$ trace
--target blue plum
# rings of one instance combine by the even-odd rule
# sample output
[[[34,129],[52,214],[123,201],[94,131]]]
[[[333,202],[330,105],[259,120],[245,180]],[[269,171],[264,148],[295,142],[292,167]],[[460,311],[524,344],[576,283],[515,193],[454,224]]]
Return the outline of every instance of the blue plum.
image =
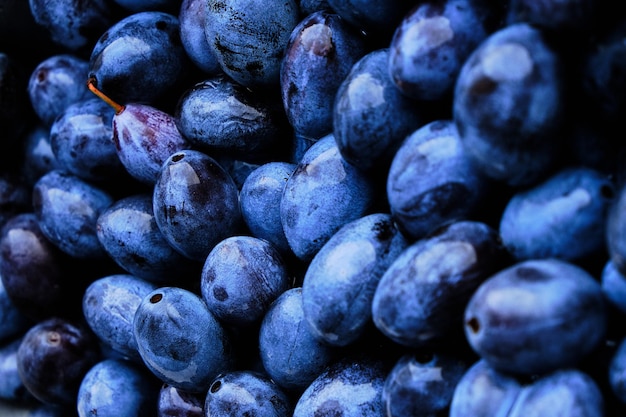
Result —
[[[180,26],[177,16],[161,11],[144,11],[128,15],[108,27],[93,45],[89,60],[88,73],[85,77],[85,83],[88,79],[93,79],[96,87],[113,100],[121,103],[138,102],[155,105],[169,95],[183,87],[191,63],[180,40]]]
[[[192,63],[202,71],[206,76],[213,76],[222,72],[221,68],[217,59],[210,47],[206,38],[204,24],[208,2],[204,0],[181,0],[178,12],[178,16],[180,28],[180,37],[183,47]]]
[[[121,359],[104,359],[91,367],[84,376],[79,387],[76,405],[79,417],[95,416],[104,417],[109,417],[151,415],[155,415],[160,384],[158,380],[143,367],[136,363]]]
[[[239,203],[239,190],[233,179],[216,160],[205,153],[196,150],[188,149],[173,154],[164,162],[153,190],[153,212],[156,223],[166,240],[178,251],[190,259],[200,262],[205,262],[207,256],[216,244],[225,238],[237,233],[243,223]]]
[[[553,49],[544,31],[527,23],[518,23],[503,27],[493,32],[479,44],[465,61],[457,78],[453,95],[453,117],[463,142],[480,169],[491,178],[514,187],[528,186],[543,178],[557,163],[561,147],[560,140],[564,122],[565,91],[563,69],[563,57]]]
[[[263,367],[269,376],[283,389],[292,395],[300,395],[309,385],[337,356],[337,348],[324,343],[316,337],[306,323],[302,306],[302,287],[295,287],[284,292],[271,304],[260,325],[258,347]]]
[[[399,254],[384,272],[375,290],[371,305],[373,322],[381,332],[396,343],[413,348],[437,346],[450,338],[458,340],[463,338],[463,315],[465,307],[476,290],[487,279],[506,265],[507,255],[496,231],[485,223],[473,221],[462,221],[449,224],[435,233],[413,243]]]
[[[236,235],[228,237],[217,243],[207,256],[201,272],[200,283],[201,295],[208,308],[218,320],[232,326],[244,326],[252,325],[261,321],[272,302],[285,291],[290,288],[291,278],[287,264],[276,248],[269,241],[251,236]]]
[[[436,118],[438,111],[432,109],[433,105],[426,107],[420,102],[409,98],[400,92],[389,75],[388,64],[390,52],[389,48],[381,48],[369,52],[354,63],[349,72],[340,85],[335,97],[333,109],[333,134],[343,158],[351,164],[364,171],[382,170],[386,171],[393,156],[407,135],[428,122]]]
[[[406,354],[399,358],[386,376],[382,393],[382,397],[388,417],[409,417],[413,416],[434,417],[448,413],[455,389],[457,385],[470,366],[467,361],[448,354],[416,354]]]
[[[109,256],[122,268],[130,274],[150,282],[160,284],[183,284],[191,281],[201,269],[202,264],[189,259],[174,249],[165,238],[157,225],[153,212],[152,194],[146,192],[119,198],[100,214],[97,220],[96,229],[98,239]]]
[[[115,112],[113,108],[94,96],[68,105],[64,110],[54,121],[50,129],[50,145],[59,166],[68,172],[88,181],[101,182],[120,180],[124,180],[127,172],[118,155],[113,138],[113,128],[112,124]]]
[[[263,2],[252,2],[244,0],[207,0],[208,4],[204,20],[205,37],[224,73],[238,83],[246,87],[266,89],[279,84],[281,60],[290,35],[300,19],[298,4],[295,0],[267,0]]]
[[[381,362],[358,357],[360,358],[346,358],[332,364],[317,377],[298,398],[294,410],[293,417],[335,416],[350,417],[382,417],[386,415],[382,394],[386,376],[388,371]]]
[[[87,259],[103,258],[107,256],[106,252],[99,241],[97,235],[97,220],[101,213],[114,202],[113,196],[104,189],[67,172],[58,169],[49,172],[40,178],[33,187],[33,208],[43,234],[55,245],[65,253],[76,258]]]
[[[253,161],[276,159],[277,150],[288,149],[287,140],[291,138],[291,130],[279,100],[276,96],[268,94],[260,95],[242,86],[223,74],[219,74],[195,84],[180,96],[175,113],[177,126],[184,137],[196,148],[211,154],[224,153],[241,159]]]
[[[292,252],[285,235],[280,216],[280,202],[288,179],[294,171],[297,164],[283,161],[272,161],[260,165],[249,173],[241,187],[239,197],[240,207],[243,220],[252,235],[270,242],[284,255],[290,256]]]
[[[185,391],[196,392],[206,391],[215,377],[231,367],[233,359],[231,354],[229,336],[223,326],[208,309],[201,297],[190,291],[179,287],[161,287],[147,294],[138,306],[133,319],[133,329],[139,352],[143,361],[150,371],[163,382]]]
[[[556,259],[533,259],[516,263],[496,273],[483,282],[473,294],[465,309],[464,328],[466,336],[472,348],[493,367],[501,371],[524,375],[545,373],[577,364],[601,343],[607,332],[607,304],[600,284],[589,272],[574,264]]]
[[[453,121],[449,119],[431,121],[409,134],[399,147],[391,161],[386,181],[386,193],[391,213],[403,233],[413,240],[420,239],[447,223],[461,220],[476,219],[479,211],[483,210],[488,199],[493,192],[492,184],[475,165],[464,146]]]
[[[583,167],[569,167],[560,170],[534,186],[516,192],[506,205],[500,219],[499,232],[503,243],[516,260],[544,258],[556,258],[577,263],[586,258],[599,253],[605,254],[606,230],[605,225],[607,214],[616,194],[615,186],[610,177],[594,169]]]
[[[68,105],[92,97],[85,83],[89,72],[89,61],[75,54],[63,53],[49,56],[38,63],[31,73],[27,88],[28,94],[33,110],[43,125],[49,128],[57,116],[61,114]]]
[[[286,238],[296,257],[308,262],[341,226],[366,214],[373,210],[377,194],[374,182],[364,173],[345,161],[340,152],[332,133],[316,141],[304,154],[286,183],[280,204],[281,221]]]
[[[206,395],[204,406],[204,417],[213,417],[250,416],[267,417],[290,417],[293,407],[291,399],[284,390],[267,376],[257,372],[245,370],[227,372],[219,375],[212,383]]]
[[[122,357],[140,361],[137,344],[132,323],[137,309],[145,296],[158,288],[155,284],[151,283],[132,275],[124,274],[116,274],[101,277],[91,282],[84,292],[82,300],[82,310],[86,322],[102,343],[110,348]]]
[[[491,33],[495,26],[492,22],[496,9],[479,0],[448,0],[443,2],[429,1],[421,2],[405,15],[397,27],[391,40],[388,64],[389,74],[398,89],[408,96],[417,100],[448,100],[452,92],[458,75],[463,64],[472,51]]]
[[[119,11],[115,6],[114,2],[107,0],[57,0],[53,1],[39,0],[28,0],[29,6],[34,20],[48,32],[53,42],[75,53],[83,53],[87,51],[101,34],[120,17]]]
[[[333,105],[338,88],[356,61],[368,52],[367,45],[362,35],[338,15],[327,10],[320,10],[304,17],[293,30],[286,46],[280,69],[280,88],[283,106],[289,120],[297,135],[316,140],[332,132]]]
[[[345,346],[352,343],[362,335],[371,321],[372,301],[377,286],[385,271],[400,253],[410,244],[396,227],[390,215],[386,213],[373,213],[347,223],[332,236],[316,254],[306,269],[302,286],[302,302],[305,319],[316,337],[328,344],[338,346]]]

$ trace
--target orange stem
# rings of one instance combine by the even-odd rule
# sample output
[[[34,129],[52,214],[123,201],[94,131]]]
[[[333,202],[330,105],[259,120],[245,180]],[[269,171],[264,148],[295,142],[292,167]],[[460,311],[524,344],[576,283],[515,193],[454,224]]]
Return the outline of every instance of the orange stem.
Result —
[[[118,115],[123,111],[125,107],[112,100],[96,87],[97,82],[95,77],[90,77],[87,82],[88,89],[98,97],[113,108]]]

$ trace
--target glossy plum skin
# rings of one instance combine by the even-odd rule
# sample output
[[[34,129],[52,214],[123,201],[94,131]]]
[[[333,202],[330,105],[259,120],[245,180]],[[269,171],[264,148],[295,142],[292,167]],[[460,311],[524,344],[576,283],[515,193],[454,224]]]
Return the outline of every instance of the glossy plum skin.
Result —
[[[375,186],[366,175],[343,159],[333,135],[329,134],[316,142],[306,151],[292,174],[287,181],[280,203],[281,222],[288,242],[294,253],[299,259],[310,261],[323,245],[341,226],[369,212],[374,206]]]
[[[291,279],[287,264],[276,248],[266,240],[249,236],[231,236],[217,243],[207,256],[200,277],[200,287],[202,297],[210,311],[222,322],[234,326],[248,326],[260,322],[271,304],[276,298],[291,286]]]
[[[207,308],[203,300],[193,292],[177,287],[161,287],[146,295],[139,305],[133,318],[133,329],[139,352],[147,368],[163,382],[185,391],[196,392],[206,391],[215,377],[220,373],[230,368],[232,359],[230,351],[228,336],[222,325]]]
[[[293,417],[311,417],[321,415],[338,415],[346,417],[385,417],[385,410],[382,395],[387,370],[379,361],[371,360],[346,358],[331,365],[318,376],[299,397],[294,409]]]
[[[17,362],[20,378],[30,393],[43,403],[58,405],[66,405],[75,404],[80,384],[84,376],[101,358],[101,352],[95,335],[85,325],[56,317],[52,317],[41,321],[34,325],[25,333],[17,352]]]
[[[157,417],[204,417],[203,409],[206,395],[204,392],[198,393],[181,390],[173,386],[163,383],[160,388],[157,403]]]
[[[67,173],[61,170],[53,170],[41,177],[33,187],[33,206],[42,232],[48,239],[65,253],[76,258],[87,259],[103,258],[107,255],[97,237],[97,217],[114,202],[113,196],[103,189],[72,174]],[[65,196],[59,199],[59,195]]]
[[[302,306],[302,287],[296,287],[283,292],[272,304],[263,318],[259,332],[259,351],[263,368],[272,379],[284,390],[297,396],[301,394],[326,366],[330,364],[336,357],[336,348],[324,343],[318,339],[308,327],[306,323]]]
[[[375,291],[381,277],[389,266],[409,244],[407,240],[395,226],[390,215],[386,213],[373,213],[347,223],[329,239],[311,261],[305,272],[302,287],[302,299],[304,315],[307,323],[315,335],[324,342],[336,346],[345,346],[357,340],[365,331],[371,320],[371,306]]]
[[[205,75],[210,76],[216,75],[222,72],[221,68],[217,59],[210,47],[206,39],[204,24],[206,14],[207,2],[202,0],[181,0],[178,12],[178,17],[180,28],[180,36],[181,42],[189,58],[195,66],[199,68]]]
[[[529,383],[524,383],[508,374],[493,369],[483,360],[477,360],[462,377],[454,391],[450,409],[450,417],[506,415],[512,417],[532,416],[536,417],[554,413],[558,415],[599,417],[605,415],[606,404],[596,381],[587,374],[576,368],[565,367],[540,376]]]
[[[152,283],[161,284],[182,284],[190,281],[193,274],[200,272],[201,264],[191,260],[174,249],[165,238],[157,225],[153,212],[153,202],[151,193],[145,192],[138,194],[133,194],[117,199],[114,203],[101,213],[97,220],[96,229],[98,239],[109,256],[122,268],[130,274]]]
[[[124,106],[121,110],[117,111],[113,119],[113,139],[119,159],[131,176],[143,184],[151,186],[155,183],[163,163],[173,153],[190,147],[189,143],[181,133],[176,125],[176,119],[171,114],[151,105],[139,103],[131,103]]]
[[[113,138],[113,132],[112,123],[115,112],[113,108],[94,96],[68,105],[64,110],[54,121],[50,129],[50,143],[52,151],[59,165],[68,172],[88,181],[101,182],[105,181],[122,180],[128,175],[118,156]]]
[[[399,90],[408,96],[418,100],[439,100],[448,99],[453,90],[456,79],[464,62],[470,54],[487,36],[494,28],[493,19],[494,9],[486,7],[481,0],[451,0],[443,2],[425,2],[416,6],[405,15],[395,30],[391,40],[388,67],[390,76]]]
[[[280,213],[280,202],[288,179],[296,168],[296,164],[283,161],[274,161],[260,165],[247,175],[240,189],[239,200],[243,220],[252,235],[270,242],[283,254],[290,256],[292,252],[282,227]]]
[[[90,283],[86,289],[82,298],[83,312],[86,322],[102,343],[118,353],[123,357],[140,361],[140,358],[132,324],[136,310],[145,296],[158,288],[156,284],[151,283],[132,275],[124,274],[116,274],[101,277]]]
[[[493,367],[501,371],[519,374],[540,374],[575,365],[600,344],[607,332],[607,307],[600,283],[585,270],[568,262],[552,258],[523,261],[501,270],[485,280],[473,294],[465,309],[464,328],[467,339],[474,350]]]
[[[277,417],[289,417],[293,408],[291,397],[266,375],[252,371],[228,371],[218,376],[212,383],[207,392],[204,407],[204,417],[227,417],[235,415],[243,415]]]
[[[123,415],[155,415],[160,384],[158,380],[143,367],[135,363],[121,359],[104,359],[90,368],[81,381],[77,397],[77,410],[80,417],[95,415],[103,417],[111,417]]]
[[[563,58],[551,48],[544,32],[526,22],[506,26],[490,34],[472,53],[464,63],[458,76],[453,94],[453,117],[464,144],[480,169],[491,178],[515,187],[526,186],[536,182],[556,165],[559,146],[559,132],[563,127],[563,121],[565,101],[562,69]]]
[[[382,397],[388,416],[397,417],[407,417],[417,415],[422,415],[426,417],[441,415],[448,412],[456,386],[469,367],[468,361],[448,354],[406,354],[399,358],[387,375],[383,386]]]
[[[50,56],[39,62],[32,72],[27,85],[30,102],[36,115],[46,127],[50,127],[57,116],[61,114],[68,105],[93,97],[87,88],[86,83],[89,67],[88,61],[82,57],[69,53],[63,53]]]
[[[609,177],[596,170],[584,167],[562,169],[533,187],[517,192],[508,202],[501,216],[499,230],[503,243],[517,260],[544,258],[557,258],[573,262],[578,262],[585,258],[605,251],[606,234],[605,226],[607,214],[616,193],[614,184]]]
[[[276,153],[276,148],[285,148],[286,138],[290,137],[291,131],[279,101],[275,96],[257,94],[253,91],[242,86],[221,73],[198,83],[181,95],[175,113],[177,126],[184,137],[195,147],[211,154],[222,153],[245,160],[255,161],[273,159],[269,157]]]
[[[391,159],[406,136],[432,119],[433,110],[426,111],[426,107],[422,106],[420,102],[410,99],[398,90],[388,73],[389,48],[382,48],[367,53],[356,62],[341,83],[335,95],[333,111],[333,135],[344,159],[359,169],[365,171],[372,171],[376,169],[387,170]]]
[[[153,190],[153,211],[156,223],[166,240],[179,252],[190,259],[203,263],[211,250],[221,240],[239,231],[242,224],[238,195],[239,191],[230,174],[214,159],[203,152],[187,149],[173,154],[164,162]]]
[[[355,62],[367,53],[368,48],[363,36],[338,15],[327,10],[321,10],[304,17],[293,30],[286,46],[280,69],[280,88],[283,106],[292,127],[297,135],[316,140],[332,132],[333,104],[337,90]]]
[[[133,102],[148,104],[155,103],[180,87],[189,68],[190,62],[180,40],[180,27],[178,17],[162,11],[144,11],[128,15],[107,28],[91,48],[87,78],[94,79],[96,86],[114,101],[125,104]]]
[[[400,253],[384,272],[375,289],[371,305],[373,322],[378,329],[389,338],[399,344],[415,348],[444,345],[447,339],[462,340],[462,325],[465,306],[479,286],[488,278],[506,265],[507,254],[495,230],[482,222],[470,221],[459,221],[441,228],[438,232],[416,241]]]
[[[464,146],[453,121],[449,119],[431,121],[420,127],[408,135],[393,156],[386,180],[386,191],[391,213],[402,232],[414,240],[422,238],[445,224],[460,220],[475,219],[493,193],[493,184],[482,173],[473,162]]]

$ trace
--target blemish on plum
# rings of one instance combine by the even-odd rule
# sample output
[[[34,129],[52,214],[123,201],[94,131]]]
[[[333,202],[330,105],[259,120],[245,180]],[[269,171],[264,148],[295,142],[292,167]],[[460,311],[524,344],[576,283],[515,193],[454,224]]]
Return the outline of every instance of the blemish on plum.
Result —
[[[217,380],[213,382],[210,387],[210,391],[211,393],[215,393],[219,391],[221,388],[222,383],[221,382],[220,380]]]
[[[159,302],[163,299],[163,295],[162,293],[158,293],[151,296],[149,301],[153,304],[155,304]]]
[[[477,333],[479,332],[481,328],[479,320],[475,317],[471,317],[466,323],[469,328],[473,333]]]

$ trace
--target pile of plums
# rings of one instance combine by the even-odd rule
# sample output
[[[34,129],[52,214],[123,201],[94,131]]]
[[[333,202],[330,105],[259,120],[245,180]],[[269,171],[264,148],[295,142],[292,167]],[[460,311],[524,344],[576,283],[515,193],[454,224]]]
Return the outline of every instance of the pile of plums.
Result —
[[[626,115],[626,15],[621,7],[593,0],[413,0],[0,0],[0,416],[86,416],[457,417],[532,416],[609,417],[626,415],[626,195],[623,125]]]

